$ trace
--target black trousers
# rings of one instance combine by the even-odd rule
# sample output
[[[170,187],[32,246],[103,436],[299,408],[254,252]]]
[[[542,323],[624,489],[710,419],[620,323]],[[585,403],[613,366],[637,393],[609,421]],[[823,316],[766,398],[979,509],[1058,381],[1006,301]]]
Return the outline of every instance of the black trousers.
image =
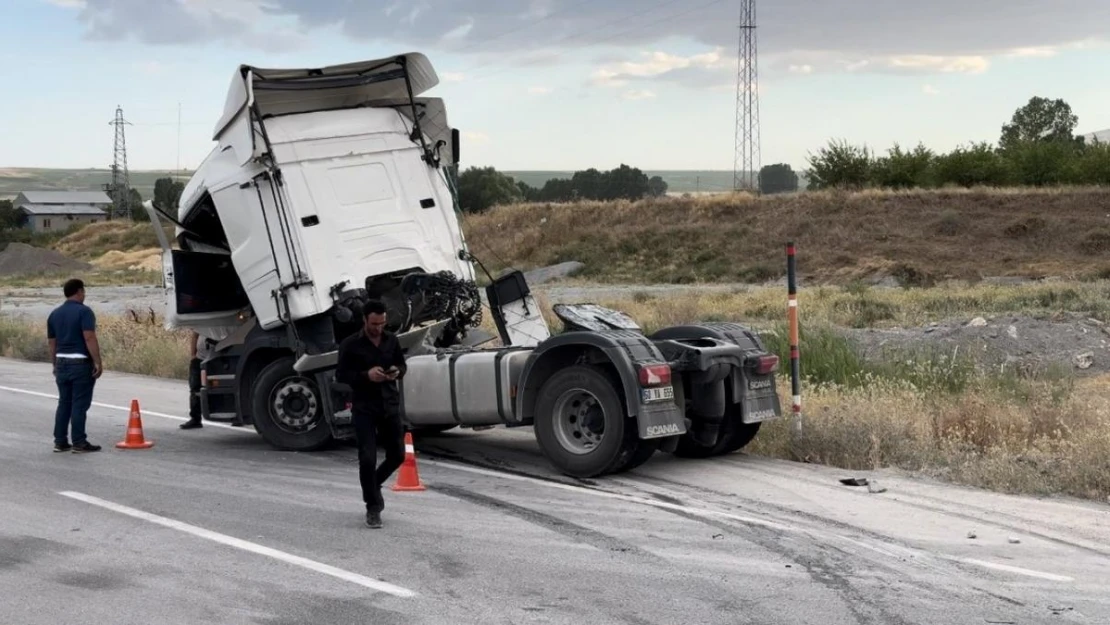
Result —
[[[189,378],[189,414],[190,418],[196,421],[201,420],[200,390],[201,388],[201,360],[198,358],[194,358],[190,361]]]
[[[404,428],[398,410],[367,411],[355,410],[352,419],[358,447],[359,474],[363,497],[367,511],[380,512],[385,508],[381,490],[382,485],[403,463],[405,451],[404,442]],[[385,460],[377,466],[377,448],[379,441],[385,452]]]

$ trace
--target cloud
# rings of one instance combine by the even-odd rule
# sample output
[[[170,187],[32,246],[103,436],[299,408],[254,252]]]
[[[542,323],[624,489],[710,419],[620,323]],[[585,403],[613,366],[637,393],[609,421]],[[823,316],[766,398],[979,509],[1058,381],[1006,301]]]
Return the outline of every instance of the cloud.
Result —
[[[804,64],[796,65],[792,64],[788,66],[788,70],[790,73],[807,75],[813,73],[813,66],[809,64]]]
[[[925,95],[934,96],[939,95],[940,92],[933,85],[927,84],[922,87],[922,91]]]
[[[693,87],[704,87],[720,83],[735,71],[733,63],[725,59],[722,49],[718,49],[708,52],[685,57],[658,51],[641,53],[641,61],[622,61],[606,64],[596,70],[591,77],[592,83],[597,86],[610,87],[623,87],[635,81],[654,80],[662,80]]]
[[[485,145],[490,143],[490,138],[486,133],[475,131],[465,131],[461,133],[463,138],[468,142],[478,145]]]
[[[552,93],[552,88],[548,87],[540,86],[533,86],[528,89],[528,93],[535,95],[544,95]]]
[[[134,63],[134,67],[140,72],[146,75],[151,76],[158,75],[164,72],[165,67],[162,63],[152,60]]]
[[[118,37],[120,32],[151,43],[174,43],[217,40],[240,42],[245,32],[253,44],[269,18],[295,22],[296,29],[265,37],[287,49],[286,37],[295,38],[319,28],[337,28],[353,39],[432,53],[453,51],[511,66],[533,53],[551,60],[561,53],[606,48],[626,50],[652,49],[664,41],[694,41],[711,49],[735,50],[737,37],[735,2],[695,3],[608,0],[601,2],[566,0],[424,0],[377,2],[332,0],[86,0],[80,16],[91,34]],[[927,3],[916,0],[778,0],[760,5],[757,34],[761,58],[773,67],[781,59],[812,51],[848,62],[829,64],[793,59],[780,67],[811,65],[813,71],[900,71],[926,74],[953,71],[975,72],[980,60],[1008,54],[1035,54],[1077,42],[1110,40],[1110,3],[1105,0],[1069,0],[1065,13],[1053,2],[1026,2],[1016,9],[1010,0],[935,0]],[[76,0],[48,0],[72,4]],[[921,63],[919,59],[944,59]]]
[[[1055,46],[1036,46],[1032,47],[1022,47],[1011,50],[1006,56],[1013,58],[1025,58],[1029,57],[1044,58],[1053,57],[1060,53],[1059,47]]]
[[[657,95],[653,92],[648,90],[629,90],[622,94],[622,99],[634,101],[649,99],[654,99]]]
[[[86,5],[86,0],[43,0],[45,3],[64,8],[84,8]]]
[[[447,72],[439,74],[440,79],[444,82],[461,82],[466,79],[466,75],[462,73],[454,72]]]
[[[271,28],[274,17],[270,12],[269,4],[260,0],[179,0],[152,2],[145,0],[83,0],[78,19],[85,25],[87,36],[94,40],[109,41],[133,38],[148,44],[193,44],[217,40],[273,52],[286,51],[302,47],[306,41],[305,35],[285,28]]]

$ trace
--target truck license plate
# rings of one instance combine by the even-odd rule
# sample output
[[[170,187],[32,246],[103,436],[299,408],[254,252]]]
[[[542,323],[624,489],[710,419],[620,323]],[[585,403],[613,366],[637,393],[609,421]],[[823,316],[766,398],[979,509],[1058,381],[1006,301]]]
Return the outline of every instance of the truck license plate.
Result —
[[[670,400],[674,399],[674,390],[672,386],[641,389],[643,403],[651,403]]]

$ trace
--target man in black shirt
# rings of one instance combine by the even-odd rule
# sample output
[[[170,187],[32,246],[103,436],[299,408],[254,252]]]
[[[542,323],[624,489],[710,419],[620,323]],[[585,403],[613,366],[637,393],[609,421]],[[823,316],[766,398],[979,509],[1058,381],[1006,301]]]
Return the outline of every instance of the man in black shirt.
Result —
[[[381,513],[384,507],[381,486],[404,461],[404,430],[400,413],[400,395],[396,382],[406,371],[404,356],[396,336],[384,330],[387,321],[386,306],[377,300],[368,303],[363,310],[364,325],[361,331],[343,340],[339,346],[336,380],[353,388],[352,414],[358,447],[359,473],[366,511],[366,524],[373,528],[381,528]],[[378,436],[386,452],[385,459],[376,469]]]

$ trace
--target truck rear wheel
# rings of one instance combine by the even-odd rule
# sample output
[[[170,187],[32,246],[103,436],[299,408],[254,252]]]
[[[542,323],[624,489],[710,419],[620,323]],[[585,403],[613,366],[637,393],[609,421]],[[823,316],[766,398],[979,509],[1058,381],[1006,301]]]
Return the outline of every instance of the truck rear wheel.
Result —
[[[292,451],[312,451],[322,448],[332,441],[332,435],[325,417],[320,392],[315,380],[301,375],[293,369],[293,357],[284,357],[267,365],[255,379],[252,388],[253,421],[256,429],[266,442],[278,449]]]
[[[602,369],[587,365],[576,365],[557,372],[548,379],[542,387],[537,398],[534,429],[537,440],[545,456],[564,474],[580,478],[593,477],[620,470],[633,460],[639,441],[633,421],[625,416],[622,401],[615,382]]]
[[[690,434],[686,434],[681,438],[674,455],[684,458],[695,458],[699,459],[736,452],[752,441],[760,429],[761,423],[746,424],[741,421],[741,408],[735,404],[730,404],[726,412],[716,443],[712,445],[703,445],[694,440]]]

